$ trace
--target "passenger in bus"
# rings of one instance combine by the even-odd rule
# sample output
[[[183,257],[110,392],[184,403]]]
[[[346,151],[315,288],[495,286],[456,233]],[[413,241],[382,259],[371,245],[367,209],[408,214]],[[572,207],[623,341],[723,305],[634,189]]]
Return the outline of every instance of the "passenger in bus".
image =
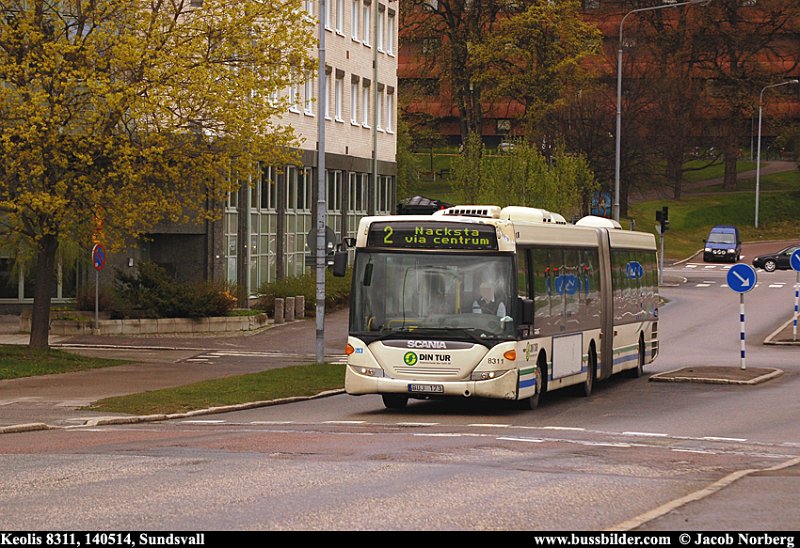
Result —
[[[472,313],[494,314],[500,317],[506,317],[506,308],[504,303],[496,298],[495,286],[490,282],[483,282],[480,286],[478,299],[473,302]]]

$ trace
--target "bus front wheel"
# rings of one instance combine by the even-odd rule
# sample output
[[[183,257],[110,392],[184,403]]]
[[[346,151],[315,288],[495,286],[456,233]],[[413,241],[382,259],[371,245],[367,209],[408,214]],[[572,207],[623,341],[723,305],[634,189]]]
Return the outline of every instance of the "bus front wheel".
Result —
[[[580,394],[585,397],[591,396],[593,390],[593,386],[596,373],[596,368],[597,360],[596,353],[593,347],[591,347],[589,353],[587,377],[581,385]]]
[[[404,395],[398,394],[382,394],[382,397],[384,405],[387,409],[400,409],[405,408],[408,402],[409,397]]]
[[[629,376],[632,378],[638,378],[642,376],[644,372],[643,370],[645,358],[645,349],[644,342],[642,337],[640,337],[638,348],[637,365],[635,368],[629,370]]]

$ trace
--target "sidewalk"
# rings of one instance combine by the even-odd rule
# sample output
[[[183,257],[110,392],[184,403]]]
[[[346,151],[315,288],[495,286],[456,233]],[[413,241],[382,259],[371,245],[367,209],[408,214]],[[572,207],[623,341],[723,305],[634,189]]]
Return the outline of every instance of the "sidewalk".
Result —
[[[50,336],[51,347],[86,355],[130,360],[130,364],[63,374],[0,380],[0,433],[23,430],[56,428],[116,420],[132,420],[131,416],[102,414],[79,409],[103,398],[185,385],[206,380],[250,373],[315,361],[316,323],[313,318],[271,326],[253,334],[212,336],[208,334],[170,337],[83,336]],[[325,313],[325,352],[326,362],[341,359],[347,338],[347,309]],[[203,353],[224,352],[228,354],[240,354],[248,358],[240,360],[230,359],[220,366],[188,360]],[[29,335],[0,333],[0,344],[27,344]],[[140,420],[153,420],[149,417]]]

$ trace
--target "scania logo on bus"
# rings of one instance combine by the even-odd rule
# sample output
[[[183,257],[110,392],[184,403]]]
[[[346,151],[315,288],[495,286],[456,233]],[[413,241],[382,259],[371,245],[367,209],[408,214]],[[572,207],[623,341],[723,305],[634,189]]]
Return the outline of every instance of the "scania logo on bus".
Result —
[[[435,349],[447,349],[447,344],[443,341],[434,341],[412,340],[407,341],[407,346],[410,348]]]

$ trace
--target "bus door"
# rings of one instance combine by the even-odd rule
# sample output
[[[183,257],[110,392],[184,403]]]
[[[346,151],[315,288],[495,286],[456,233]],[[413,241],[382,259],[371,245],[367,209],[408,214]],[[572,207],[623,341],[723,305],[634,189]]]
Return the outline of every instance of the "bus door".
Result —
[[[601,278],[600,282],[601,286],[600,297],[602,301],[601,312],[601,327],[602,331],[599,360],[600,379],[610,378],[613,368],[614,328],[614,293],[613,272],[611,266],[610,238],[608,229],[598,228],[597,230]]]

